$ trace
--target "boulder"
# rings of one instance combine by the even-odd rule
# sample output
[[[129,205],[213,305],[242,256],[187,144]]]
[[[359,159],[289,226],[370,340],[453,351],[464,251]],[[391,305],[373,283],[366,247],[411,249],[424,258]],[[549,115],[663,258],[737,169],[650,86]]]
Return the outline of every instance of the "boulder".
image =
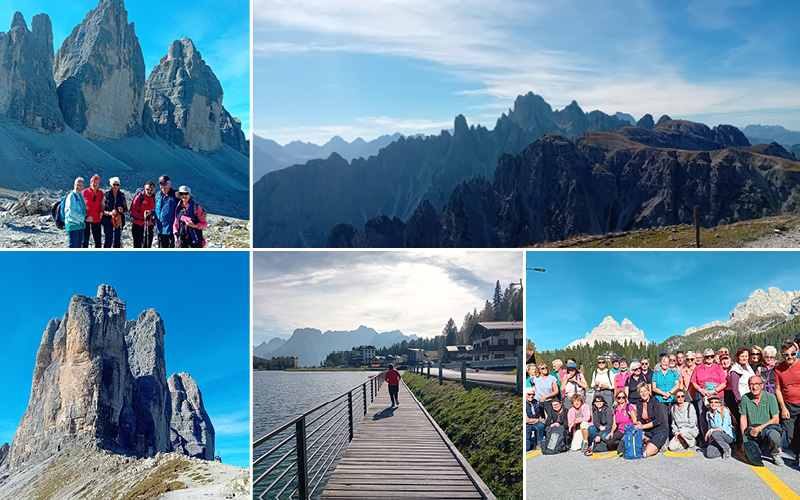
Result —
[[[201,459],[210,460],[214,459],[215,441],[214,428],[204,408],[201,392],[191,375],[182,372],[171,376],[168,380],[169,389],[171,398],[171,433],[172,449],[176,452]]]
[[[45,14],[40,14],[33,17],[30,31],[21,12],[15,12],[9,32],[0,32],[0,118],[5,118],[41,132],[60,132],[65,128],[58,102],[55,82],[53,78],[53,38],[50,18]]]
[[[128,24],[123,0],[100,0],[96,8],[88,13],[82,23],[75,27],[56,53],[54,75],[58,90],[59,104],[66,123],[76,131],[91,139],[115,139],[134,136],[141,133],[144,101],[145,66],[141,48],[132,23]]]
[[[145,100],[151,112],[156,134],[171,144],[197,151],[213,151],[219,149],[222,143],[222,127],[225,126],[229,141],[237,144],[243,137],[238,137],[232,119],[223,125],[223,110],[222,105],[223,91],[219,81],[212,70],[205,62],[192,41],[188,38],[174,41],[169,47],[168,54],[161,59],[158,66],[154,68],[146,82]]]

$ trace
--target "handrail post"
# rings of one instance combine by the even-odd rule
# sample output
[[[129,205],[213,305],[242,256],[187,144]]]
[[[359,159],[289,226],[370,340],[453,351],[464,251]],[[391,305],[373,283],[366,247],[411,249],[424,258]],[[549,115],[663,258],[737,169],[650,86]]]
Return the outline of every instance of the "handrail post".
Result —
[[[349,425],[349,440],[352,441],[354,435],[353,420],[353,411],[352,390],[348,394],[348,403]]]
[[[363,386],[362,384],[363,393],[363,397],[364,415],[368,414],[367,413],[367,407],[366,388],[366,384],[364,384]]]
[[[374,400],[374,378],[370,380],[370,402],[373,402]]]
[[[298,474],[298,491],[300,500],[309,500],[308,475],[308,469],[306,443],[306,435],[305,416],[296,422],[296,443]]]

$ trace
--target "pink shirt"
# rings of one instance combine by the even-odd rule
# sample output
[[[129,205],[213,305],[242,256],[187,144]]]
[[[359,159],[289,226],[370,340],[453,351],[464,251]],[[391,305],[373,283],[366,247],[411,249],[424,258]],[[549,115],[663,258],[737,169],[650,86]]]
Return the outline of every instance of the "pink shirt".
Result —
[[[588,404],[584,403],[581,408],[581,410],[583,413],[583,421],[590,424],[593,422],[591,421],[592,415],[591,408]],[[568,427],[572,428],[577,412],[574,406],[568,411]]]
[[[627,384],[627,382],[631,375],[631,372],[627,371],[625,372],[621,372],[615,375],[615,392],[620,390],[624,390],[624,388]]]
[[[624,425],[633,425],[633,422],[630,416],[631,411],[635,410],[634,406],[630,403],[626,403],[625,408],[618,406],[614,409],[613,413],[619,432],[624,432]]]
[[[709,366],[704,364],[696,366],[691,378],[691,382],[696,383],[704,390],[709,390],[707,384],[715,384],[718,386],[727,382],[727,375],[722,366],[714,363]],[[723,397],[723,391],[717,391],[718,396]]]

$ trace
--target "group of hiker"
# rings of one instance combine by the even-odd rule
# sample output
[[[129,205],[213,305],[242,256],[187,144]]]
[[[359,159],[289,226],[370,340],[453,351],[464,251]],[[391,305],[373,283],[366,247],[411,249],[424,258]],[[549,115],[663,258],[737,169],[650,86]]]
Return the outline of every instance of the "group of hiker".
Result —
[[[158,179],[158,190],[152,181],[146,182],[143,188],[137,190],[129,207],[124,194],[120,189],[120,178],[114,177],[109,178],[109,189],[104,193],[100,188],[101,177],[96,174],[91,177],[88,187],[84,189],[84,178],[75,178],[73,191],[67,194],[54,209],[54,218],[62,220],[68,235],[69,248],[88,248],[93,240],[95,248],[120,248],[122,232],[126,222],[125,214],[129,213],[131,220],[131,233],[134,248],[151,248],[155,239],[159,248],[203,248],[206,244],[202,231],[207,227],[206,214],[195,201],[188,186],[180,186],[176,193],[167,174]]]
[[[629,360],[614,354],[598,356],[591,378],[587,378],[574,358],[567,358],[566,367],[560,359],[552,360],[552,372],[546,363],[529,364],[525,394],[526,450],[541,450],[543,454],[554,454],[569,450],[591,456],[594,452],[614,450],[626,459],[650,457],[664,450],[681,453],[698,450],[708,458],[730,458],[732,447],[739,448],[750,464],[761,466],[763,453],[768,452],[776,466],[784,466],[783,458],[797,460],[800,448],[800,334],[796,338],[787,340],[779,347],[740,347],[732,357],[727,348],[670,353],[660,351],[658,368],[650,369],[648,357]],[[778,362],[778,350],[783,361]]]

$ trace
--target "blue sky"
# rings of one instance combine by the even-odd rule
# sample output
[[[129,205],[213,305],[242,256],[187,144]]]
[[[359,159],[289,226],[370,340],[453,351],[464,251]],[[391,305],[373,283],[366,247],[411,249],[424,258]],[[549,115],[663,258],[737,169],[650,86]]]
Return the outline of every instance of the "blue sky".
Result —
[[[661,342],[671,335],[682,334],[689,327],[698,327],[712,321],[727,321],[731,311],[757,289],[776,287],[784,291],[800,291],[800,253],[793,251],[689,251],[546,251],[526,252],[527,267],[545,268],[546,272],[527,271],[526,307],[526,332],[540,350],[562,348],[572,341],[583,337],[610,315],[618,322],[627,317],[651,341]]]
[[[130,0],[125,3],[128,14],[128,22],[134,22],[144,57],[147,77],[162,57],[166,55],[172,41],[185,37],[191,38],[207,63],[213,70],[222,85],[224,93],[223,104],[233,116],[240,119],[246,136],[250,137],[249,81],[250,75],[249,0],[230,0],[222,4],[216,0],[175,0],[167,3],[157,0]],[[7,31],[15,11],[22,11],[29,28],[33,16],[40,13],[46,13],[51,17],[55,52],[74,27],[82,22],[88,12],[97,6],[97,0],[71,0],[67,2],[58,2],[51,0],[0,0],[0,31]]]
[[[522,251],[487,251],[437,250],[430,251],[374,252],[329,251],[255,252],[253,266],[253,343],[257,345],[276,336],[287,338],[298,328],[316,328],[320,330],[349,331],[364,325],[380,332],[396,330],[424,337],[438,336],[451,316],[459,327],[465,315],[474,308],[481,309],[485,301],[492,298],[496,281],[500,280],[503,290],[512,282],[518,282],[522,277]]]
[[[711,124],[774,124],[800,131],[800,33],[791,21],[800,18],[800,3],[792,0],[691,0],[661,1],[568,0],[557,2],[538,0],[417,0],[364,2],[357,0],[253,0],[254,132],[282,143],[297,139],[321,143],[337,133],[349,141],[359,135],[368,140],[385,133],[434,133],[452,126],[454,116],[462,112],[470,122],[493,127],[498,116],[512,106],[516,96],[532,90],[558,109],[576,99],[585,111],[628,112],[638,119],[646,113],[696,120]]]
[[[216,447],[224,462],[243,467],[249,466],[250,445],[249,394],[250,375],[249,282],[249,252],[207,252],[199,254],[159,252],[7,252],[0,253],[0,266],[3,270],[3,299],[0,303],[0,315],[3,319],[3,375],[0,379],[0,392],[4,400],[0,408],[0,443],[10,442],[29,401],[32,377],[37,351],[49,319],[64,317],[72,295],[95,296],[100,283],[114,286],[121,301],[125,300],[128,320],[136,319],[142,311],[153,307],[165,321],[165,343],[167,376],[177,372],[189,372],[197,382],[216,433]]]

